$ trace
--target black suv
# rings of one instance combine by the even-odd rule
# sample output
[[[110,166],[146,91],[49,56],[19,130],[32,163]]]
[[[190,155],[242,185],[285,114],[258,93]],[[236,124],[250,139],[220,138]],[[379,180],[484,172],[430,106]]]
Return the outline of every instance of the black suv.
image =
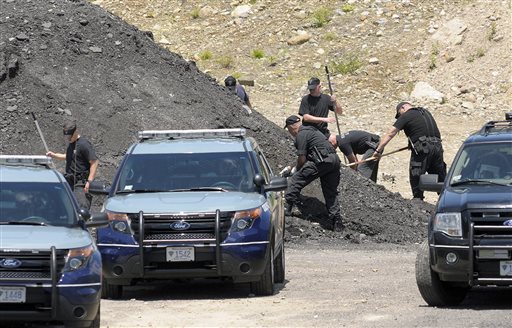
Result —
[[[420,180],[420,188],[427,191],[435,191],[440,193],[435,213],[430,220],[428,227],[428,241],[423,243],[418,253],[416,263],[416,279],[419,290],[424,300],[431,306],[445,306],[456,305],[463,301],[469,289],[475,286],[491,287],[502,286],[512,286],[512,113],[506,113],[506,121],[489,121],[477,132],[469,136],[459,150],[444,182],[438,182],[438,175],[421,175]]]

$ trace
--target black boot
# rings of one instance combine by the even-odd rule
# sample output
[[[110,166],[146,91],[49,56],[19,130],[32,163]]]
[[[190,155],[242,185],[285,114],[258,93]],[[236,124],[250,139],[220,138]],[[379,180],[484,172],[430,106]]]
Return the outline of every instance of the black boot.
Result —
[[[291,204],[287,202],[285,202],[285,208],[284,210],[285,216],[295,216],[300,217],[302,213],[300,211],[294,204]]]
[[[338,232],[343,232],[345,227],[344,226],[341,220],[341,218],[338,218],[333,220],[333,231]]]

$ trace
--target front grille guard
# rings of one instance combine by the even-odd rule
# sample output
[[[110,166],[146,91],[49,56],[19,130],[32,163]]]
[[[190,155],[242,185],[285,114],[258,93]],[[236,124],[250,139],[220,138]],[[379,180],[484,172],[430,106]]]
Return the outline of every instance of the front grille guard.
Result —
[[[479,277],[477,272],[475,272],[475,257],[476,251],[488,249],[498,249],[512,251],[512,242],[511,242],[506,245],[481,245],[481,240],[503,240],[512,241],[512,230],[512,226],[496,225],[486,225],[482,224],[470,216],[468,233],[469,247],[469,252],[468,256],[469,266],[468,277],[470,286],[474,286],[483,283],[487,285],[512,285],[512,277],[501,277],[483,278]],[[485,237],[480,238],[480,244],[475,245],[475,231],[482,233]]]
[[[220,210],[217,209],[215,213],[215,229],[214,233],[215,237],[215,252],[216,264],[215,262],[217,273],[218,275],[222,275],[222,262],[221,245],[220,216]],[[139,254],[140,260],[139,273],[140,277],[144,277],[145,270],[144,265],[144,235],[145,237],[144,228],[144,215],[143,211],[139,211],[139,238],[138,242],[139,246]]]

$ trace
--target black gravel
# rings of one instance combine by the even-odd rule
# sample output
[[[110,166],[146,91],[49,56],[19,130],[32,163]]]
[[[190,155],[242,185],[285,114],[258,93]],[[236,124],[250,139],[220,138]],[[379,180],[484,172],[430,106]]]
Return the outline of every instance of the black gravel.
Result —
[[[155,44],[150,32],[141,31],[95,5],[79,0],[72,1],[56,0],[42,1],[16,0],[0,0],[0,154],[44,154],[45,150],[30,113],[35,113],[50,150],[64,151],[61,124],[71,117],[78,119],[81,134],[91,140],[95,146],[100,159],[99,179],[110,180],[127,147],[136,140],[136,131],[147,129],[245,128],[259,142],[275,171],[293,162],[295,157],[293,145],[289,136],[283,129],[256,112],[247,114],[236,97],[231,95],[211,77],[197,70],[195,64]],[[302,218],[287,217],[287,241],[301,243],[309,240],[400,243],[418,242],[425,237],[427,219],[434,206],[427,203],[409,201],[356,174],[351,170],[343,168],[340,186],[343,218],[347,229],[342,234],[329,231],[319,183],[314,183],[303,190]]]

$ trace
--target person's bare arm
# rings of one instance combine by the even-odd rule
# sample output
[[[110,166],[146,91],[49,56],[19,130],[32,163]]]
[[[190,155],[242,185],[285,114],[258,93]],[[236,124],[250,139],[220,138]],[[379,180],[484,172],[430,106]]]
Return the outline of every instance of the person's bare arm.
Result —
[[[335,105],[335,112],[340,115],[343,114],[343,109],[339,102],[336,100],[336,96],[334,95],[331,96],[331,100]]]
[[[307,161],[306,156],[302,155],[299,155],[297,159],[296,170],[300,170],[302,167],[306,162]]]
[[[91,180],[92,182],[95,178],[97,169],[99,162],[99,160],[95,159],[97,160],[91,160],[90,162],[90,166],[89,175],[87,179],[87,181],[84,187],[84,191],[87,192],[89,191],[90,183]]]
[[[50,151],[49,150],[46,154],[46,156],[48,156],[52,158],[60,160],[64,160],[66,159],[66,155],[62,153],[57,153]]]
[[[390,141],[399,131],[396,127],[392,126],[388,131],[380,140],[379,144],[376,149],[376,150],[373,155],[373,157],[380,158],[382,152],[385,147]]]
[[[303,119],[303,121],[310,123],[333,123],[336,121],[334,117],[320,117],[314,116],[310,114],[304,114]]]

